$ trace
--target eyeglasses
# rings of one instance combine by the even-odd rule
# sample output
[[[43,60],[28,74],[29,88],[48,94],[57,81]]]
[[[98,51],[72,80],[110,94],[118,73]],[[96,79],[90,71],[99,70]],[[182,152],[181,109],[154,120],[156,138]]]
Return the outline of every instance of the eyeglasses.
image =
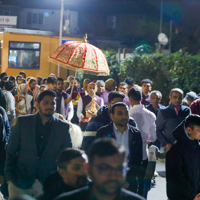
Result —
[[[109,176],[113,171],[115,175],[118,176],[126,176],[127,172],[131,169],[127,167],[125,167],[122,165],[115,168],[108,165],[92,165],[97,168],[97,169],[101,175],[108,176]]]

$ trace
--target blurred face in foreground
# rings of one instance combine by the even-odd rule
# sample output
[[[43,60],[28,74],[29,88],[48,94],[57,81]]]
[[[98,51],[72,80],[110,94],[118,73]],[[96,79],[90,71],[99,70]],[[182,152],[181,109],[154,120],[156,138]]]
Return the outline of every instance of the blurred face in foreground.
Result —
[[[186,130],[188,134],[190,139],[193,140],[200,140],[200,126],[193,125],[195,126],[191,127],[187,127]]]
[[[93,163],[89,163],[88,168],[88,173],[93,182],[93,190],[102,195],[108,196],[114,196],[116,195],[118,190],[121,189],[121,188],[124,183],[126,175],[126,164],[124,161],[125,157],[124,155],[120,153],[116,153],[115,155],[102,157],[96,156],[94,158]]]
[[[68,165],[67,163],[65,169],[61,169],[61,167],[58,171],[60,175],[63,179],[63,182],[68,185],[74,187],[81,187],[86,185],[87,180],[87,176],[85,167],[86,161],[86,155],[83,154],[82,158],[81,156],[73,159],[69,161]]]

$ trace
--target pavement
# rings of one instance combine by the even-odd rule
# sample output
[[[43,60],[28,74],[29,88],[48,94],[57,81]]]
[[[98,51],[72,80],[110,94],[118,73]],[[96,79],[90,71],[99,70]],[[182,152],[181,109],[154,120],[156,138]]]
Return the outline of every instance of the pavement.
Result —
[[[166,200],[168,199],[166,193],[166,178],[162,177],[159,174],[157,178],[156,176],[156,186],[149,191],[147,198],[147,200]],[[156,166],[156,170],[157,172],[161,171],[165,171],[165,163],[163,162],[157,162]]]

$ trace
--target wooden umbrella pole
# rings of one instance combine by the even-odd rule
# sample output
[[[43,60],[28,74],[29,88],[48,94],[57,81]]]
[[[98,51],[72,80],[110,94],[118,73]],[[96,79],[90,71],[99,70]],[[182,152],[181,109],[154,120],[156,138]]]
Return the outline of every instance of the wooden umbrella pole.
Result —
[[[70,94],[70,97],[72,97],[72,95],[74,87],[75,80],[77,75],[78,69],[77,67],[75,74],[73,83]],[[66,115],[68,116],[69,103],[71,102],[69,102],[67,106]]]

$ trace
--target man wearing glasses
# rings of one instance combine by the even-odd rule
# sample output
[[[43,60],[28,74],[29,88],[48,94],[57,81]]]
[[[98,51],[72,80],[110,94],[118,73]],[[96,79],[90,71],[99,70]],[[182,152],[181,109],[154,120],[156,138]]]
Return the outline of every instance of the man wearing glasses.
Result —
[[[117,144],[116,140],[109,138],[102,138],[94,141],[90,148],[88,152],[88,156],[89,162],[87,166],[88,175],[92,179],[92,183],[88,186],[82,188],[65,194],[60,196],[55,200],[75,200],[73,199],[80,200],[102,200],[106,199],[113,200],[144,200],[144,198],[134,193],[128,191],[122,188],[124,184],[126,177],[126,173],[128,169],[127,167],[127,163],[125,162],[126,158],[126,151],[124,147]]]

